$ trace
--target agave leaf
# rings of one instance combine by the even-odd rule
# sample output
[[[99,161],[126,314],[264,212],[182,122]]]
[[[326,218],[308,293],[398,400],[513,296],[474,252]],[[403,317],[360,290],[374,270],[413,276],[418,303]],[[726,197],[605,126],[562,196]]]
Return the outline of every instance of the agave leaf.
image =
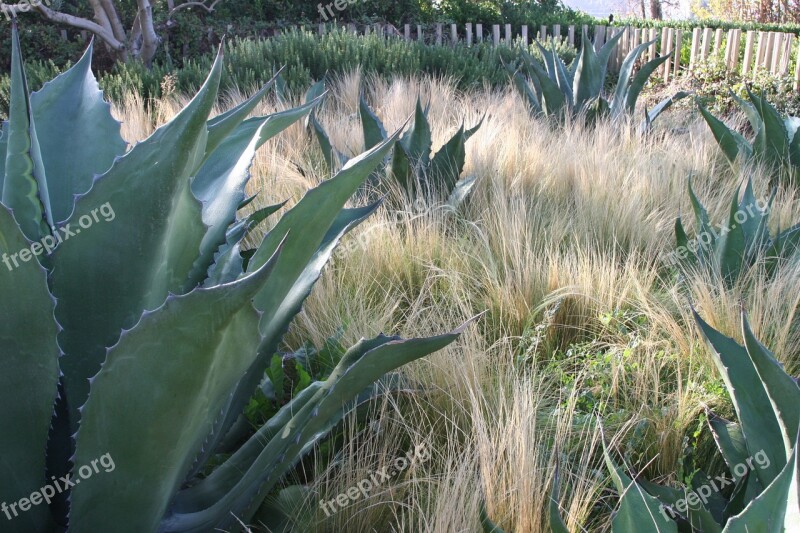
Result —
[[[745,160],[751,158],[753,154],[753,149],[744,138],[737,132],[730,129],[721,121],[715,117],[702,106],[698,100],[697,104],[701,114],[703,116],[726,157],[733,164],[741,153]]]
[[[417,178],[416,180],[415,168],[405,146],[399,142],[395,146],[392,154],[391,169],[391,173],[403,189],[409,193],[412,197],[416,196]]]
[[[732,339],[719,333],[701,319],[697,313],[693,311],[695,319],[709,346],[712,358],[729,392],[746,442],[749,457],[762,452],[768,457],[770,465],[755,469],[756,475],[763,486],[768,486],[778,475],[786,462],[786,457],[780,425],[772,410],[772,406],[768,395],[755,367],[746,350]]]
[[[418,96],[415,113],[413,128],[401,137],[400,143],[404,145],[407,150],[408,154],[413,165],[422,168],[426,168],[430,162],[432,147],[432,135],[430,125],[427,118],[427,112],[422,106],[420,98]]]
[[[428,183],[432,190],[431,192],[437,192],[445,196],[449,196],[455,188],[464,167],[466,155],[465,146],[466,140],[464,132],[464,126],[463,123],[459,130],[434,156],[431,162],[430,173],[428,177]]]
[[[763,126],[763,122],[758,112],[753,104],[742,99],[731,90],[729,88],[729,93],[732,98],[739,106],[745,114],[754,132],[758,132]]]
[[[87,400],[89,388],[88,378],[97,373],[106,355],[106,348],[116,344],[122,329],[133,327],[143,312],[161,307],[169,292],[177,293],[181,290],[196,258],[205,231],[201,216],[201,206],[189,190],[189,173],[205,152],[206,122],[216,97],[222,66],[218,58],[206,83],[189,105],[168,124],[160,128],[150,137],[137,145],[96,182],[88,193],[77,200],[71,223],[76,226],[82,217],[90,217],[106,204],[114,211],[113,221],[100,220],[78,235],[80,228],[57,248],[53,260],[55,266],[51,276],[51,290],[58,301],[55,316],[64,329],[58,337],[64,353],[61,362],[73,426],[77,430],[78,408]],[[103,250],[102,257],[97,256],[97,250]]]
[[[5,173],[1,198],[2,204],[11,209],[24,235],[31,241],[38,241],[50,233],[51,229],[55,224],[50,206],[45,169],[43,164],[29,99],[29,92],[21,55],[16,19],[12,24],[11,86],[9,98],[9,120],[7,128],[7,139]]]
[[[629,52],[623,62],[620,69],[619,78],[612,101],[611,110],[613,116],[618,117],[622,115],[626,112],[634,113],[635,109],[635,103],[639,93],[649,77],[649,72],[644,78],[640,86],[636,87],[630,82],[631,75],[640,55],[655,41],[652,41],[641,44]],[[630,105],[629,95],[632,90],[636,91],[636,97],[633,98],[633,106]]]
[[[493,521],[491,519],[488,515],[485,504],[485,501],[481,500],[479,510],[479,517],[482,529],[484,533],[507,533],[502,528]]]
[[[756,530],[768,533],[782,533],[795,530],[800,522],[800,501],[798,497],[798,484],[800,484],[800,473],[797,459],[799,439],[795,438],[794,448],[788,461],[774,480],[766,489],[748,504],[744,511],[730,519],[726,525],[723,533],[751,533]]]
[[[742,226],[737,223],[736,217],[739,207],[737,195],[735,195],[732,200],[727,225],[721,231],[715,247],[715,258],[716,263],[719,267],[722,278],[729,286],[732,286],[742,270],[747,249],[744,232]]]
[[[521,73],[517,72],[513,74],[512,79],[518,90],[526,100],[528,105],[535,114],[542,114],[543,111],[541,103],[534,90],[533,91],[525,78]]]
[[[261,89],[248,99],[232,109],[213,118],[208,121],[208,139],[206,149],[206,157],[210,156],[230,134],[234,132],[247,117],[254,111],[257,106],[264,98],[275,83],[277,78],[283,70],[283,67],[277,74],[264,85]]]
[[[361,119],[364,136],[366,151],[381,143],[386,137],[386,131],[381,121],[369,106],[366,101],[365,96],[362,91],[359,100],[359,111]]]
[[[323,154],[324,159],[326,163],[328,172],[332,173],[346,163],[347,159],[344,155],[338,152],[333,146],[326,132],[316,117],[316,113],[313,109],[309,116],[309,122],[313,129]]]
[[[257,150],[266,142],[301,119],[320,102],[317,100],[293,109],[271,115],[246,121],[233,131],[206,160],[191,183],[193,195],[203,203],[203,222],[208,228],[200,246],[200,254],[196,261],[184,289],[188,290],[202,282],[212,262],[214,252],[225,243],[227,229],[235,219],[237,210],[245,197],[245,189],[250,179],[250,169]]]
[[[709,257],[713,255],[712,251],[716,249],[718,238],[717,234],[711,224],[708,212],[700,202],[693,190],[690,177],[687,181],[688,185],[688,190],[695,217],[695,221],[697,228],[696,240],[701,241],[701,235],[708,235],[708,243],[697,247],[696,255],[704,263],[709,262]]]
[[[109,104],[103,100],[103,95],[91,70],[93,47],[91,42],[82,58],[71,68],[43,86],[42,90],[31,95],[30,102],[42,159],[48,178],[48,191],[55,221],[65,221],[73,211],[74,195],[88,192],[95,176],[108,170],[116,158],[124,154],[128,146],[120,134],[120,123],[112,117]],[[78,135],[64,135],[64,125],[82,134]]]
[[[635,113],[636,104],[640,94],[653,72],[657,70],[659,66],[669,59],[670,54],[659,57],[645,63],[633,77],[627,90],[624,97],[624,105],[628,112],[632,114]],[[622,100],[619,105],[623,105]],[[664,101],[671,100],[666,98]],[[615,95],[615,103],[617,98]]]
[[[47,484],[45,473],[46,446],[56,397],[59,372],[58,362],[60,351],[56,341],[58,327],[53,317],[54,301],[47,289],[46,273],[35,257],[26,262],[19,260],[18,266],[14,266],[19,252],[30,247],[10,212],[0,205],[0,291],[6,304],[0,307],[0,425],[0,449],[3,453],[0,463],[0,502],[16,502],[23,497],[27,497]],[[50,530],[48,506],[42,505],[21,513],[6,527],[16,532],[33,533]],[[10,516],[0,518],[5,522]]]
[[[548,508],[550,528],[552,533],[569,533],[569,531],[561,516],[559,500],[559,483],[559,470],[558,463],[556,462],[553,479],[549,504]]]
[[[722,523],[727,523],[730,517],[738,514],[742,512],[746,506],[755,496],[748,497],[748,492],[750,492],[749,482],[753,480],[757,482],[756,477],[752,475],[749,468],[742,477],[737,481],[727,505],[724,510]],[[759,487],[758,494],[764,490]]]
[[[265,528],[272,533],[289,533],[310,527],[313,519],[313,507],[308,504],[314,494],[309,487],[298,485],[292,485],[279,491],[277,495],[269,498],[262,503],[254,517],[254,522]]]
[[[92,380],[89,398],[82,410],[81,426],[76,438],[75,465],[90,465],[92,460],[108,454],[116,464],[113,471],[96,473],[72,488],[70,529],[77,532],[113,531],[123,524],[131,531],[156,531],[160,520],[184,478],[193,456],[200,448],[230,390],[254,360],[260,337],[257,329],[259,317],[250,302],[270,275],[279,253],[255,273],[233,284],[206,289],[198,289],[184,296],[170,297],[160,309],[145,314],[135,328],[124,333],[116,346],[110,349],[101,370]],[[170,442],[170,447],[141,446],[139,435],[157,435],[160,442]],[[141,394],[142,383],[147,383],[149,394]],[[172,400],[177,396],[183,399],[178,404]],[[192,316],[191,324],[187,325],[186,316]],[[169,337],[173,342],[163,343]]]
[[[302,407],[295,409],[290,420],[285,424],[280,432],[267,440],[261,437],[256,440],[263,449],[250,467],[227,493],[203,511],[170,515],[162,525],[162,530],[168,532],[197,532],[234,527],[237,518],[248,522],[265,496],[296,462],[321,438],[329,431],[332,421],[339,416],[343,407],[379,377],[407,363],[443,348],[453,342],[462,332],[468,323],[451,333],[431,338],[406,340],[383,336],[367,341],[363,340],[347,352],[329,378],[313,394],[312,398],[305,398]],[[238,453],[245,453],[243,448],[229,459],[238,462]]]
[[[753,189],[752,179],[748,177],[739,207],[739,211],[746,214],[746,219],[741,225],[745,240],[749,247],[748,254],[751,254],[762,247],[762,243],[769,239],[769,229],[768,225],[769,213],[768,209],[763,211],[759,207],[758,202]]]
[[[557,116],[564,110],[566,103],[565,97],[557,83],[550,79],[545,70],[537,63],[531,63],[533,75],[537,80],[541,89],[543,112],[547,115],[552,115]]]
[[[463,204],[467,197],[470,193],[479,179],[479,175],[471,175],[459,180],[448,198],[447,203],[451,208],[456,209]]]
[[[677,245],[677,248],[685,251],[686,259],[677,258],[680,260],[685,262],[690,265],[696,264],[698,260],[697,257],[690,247],[690,241],[686,233],[681,220],[678,216],[675,225],[675,229]]]
[[[749,96],[763,123],[762,127],[757,132],[753,144],[753,155],[775,165],[781,165],[789,156],[789,139],[785,124],[783,120],[775,108],[765,99],[756,95],[748,90]]]
[[[715,441],[729,470],[737,482],[741,480],[743,476],[734,468],[738,465],[745,464],[749,456],[745,439],[739,424],[728,421],[709,412],[708,423]]]
[[[782,433],[787,459],[790,455],[800,428],[800,388],[795,380],[787,374],[782,364],[778,362],[771,352],[755,338],[745,313],[741,313],[743,334],[748,355],[753,362],[771,402]]]
[[[613,461],[604,442],[604,458],[614,484],[620,495],[620,502],[619,509],[613,514],[612,523],[612,532],[648,531],[662,533],[678,531],[676,523],[670,519],[665,517],[661,510],[661,505],[658,499],[645,492],[640,485],[628,477]]]
[[[304,103],[309,103],[312,101],[316,100],[325,95],[327,95],[325,79],[323,78],[311,86],[306,93],[304,99]],[[306,119],[305,123],[305,127],[308,128],[311,123],[311,114]]]
[[[9,127],[7,121],[2,121],[0,124],[0,199],[2,199],[2,193],[5,176],[5,170],[8,142],[8,134],[7,132]]]

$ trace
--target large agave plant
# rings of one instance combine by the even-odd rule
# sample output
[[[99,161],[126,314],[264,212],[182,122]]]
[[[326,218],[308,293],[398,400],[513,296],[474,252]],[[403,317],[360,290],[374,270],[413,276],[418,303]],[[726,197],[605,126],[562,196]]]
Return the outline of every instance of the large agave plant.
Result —
[[[769,217],[775,193],[766,201],[759,202],[754,195],[752,181],[748,178],[740,201],[738,192],[733,196],[728,217],[724,224],[712,225],[707,211],[695,194],[689,181],[688,188],[694,213],[697,234],[691,240],[685,230],[680,216],[676,221],[675,228],[678,249],[670,254],[671,262],[686,268],[700,268],[715,274],[729,286],[733,286],[741,273],[754,265],[756,261],[763,260],[768,274],[773,274],[779,263],[795,256],[800,246],[800,224],[770,236]]]
[[[468,130],[463,123],[459,129],[437,152],[433,153],[432,132],[428,118],[429,106],[424,106],[418,96],[413,124],[399,139],[394,148],[389,166],[390,173],[411,198],[428,197],[448,199],[452,206],[460,203],[467,195],[476,181],[474,176],[461,178],[466,160],[466,143],[481,127],[484,119]],[[387,137],[386,129],[380,119],[370,107],[362,93],[359,102],[359,113],[366,149],[370,149],[386,141]],[[347,158],[334,147],[324,129],[312,111],[309,120],[309,126],[313,131],[323,152],[326,164],[330,168],[336,168],[346,162]],[[310,101],[324,93],[324,79],[310,88],[306,95],[306,102]]]
[[[509,65],[515,85],[528,103],[534,114],[552,117],[560,120],[567,116],[573,117],[584,116],[590,124],[602,116],[610,116],[615,119],[634,114],[639,95],[653,72],[669,58],[670,54],[656,58],[646,63],[634,74],[634,70],[639,57],[653,42],[643,43],[629,52],[622,64],[617,85],[609,100],[605,94],[605,85],[608,64],[611,54],[622,36],[621,32],[609,39],[597,52],[584,31],[580,53],[568,67],[553,49],[549,50],[537,43],[544,60],[544,65],[528,53],[523,52],[523,69],[514,69]],[[666,109],[689,93],[680,92],[664,100],[646,114],[641,127],[645,130]],[[522,70],[527,71],[528,76],[523,75]]]
[[[764,163],[777,171],[786,171],[795,180],[800,168],[800,135],[796,134],[800,125],[800,118],[790,116],[782,117],[763,95],[759,96],[748,89],[749,102],[740,98],[731,91],[731,95],[745,114],[754,133],[751,143],[741,134],[725,125],[722,121],[715,117],[698,101],[698,107],[727,159],[733,164],[739,157],[745,160],[753,160]]]
[[[235,529],[248,522],[291,467],[342,418],[357,397],[386,372],[450,344],[459,332],[413,341],[384,336],[360,342],[346,352],[325,381],[312,382],[240,447],[217,454],[263,377],[283,336],[341,237],[379,207],[344,208],[344,204],[387,155],[399,132],[347,163],[336,176],[312,190],[283,215],[256,250],[242,251],[242,237],[276,207],[263,209],[243,218],[238,215],[255,152],[265,141],[309,113],[318,101],[271,116],[246,119],[268,88],[236,108],[209,120],[223,68],[221,54],[196,97],[171,121],[128,151],[90,70],[92,48],[69,70],[29,96],[16,31],[13,27],[10,116],[0,142],[2,204],[0,212],[0,288],[0,374],[0,530],[19,532],[63,531],[198,532]]]
[[[613,532],[648,531],[754,532],[781,533],[796,531],[800,523],[800,464],[798,458],[800,415],[800,388],[797,381],[787,374],[771,352],[756,339],[743,311],[741,319],[744,346],[716,331],[695,313],[695,319],[709,346],[712,357],[730,395],[738,419],[735,423],[710,414],[709,425],[730,475],[713,478],[701,471],[695,473],[688,486],[673,488],[629,478],[614,462],[606,449],[605,456],[614,484],[622,497],[612,522]]]

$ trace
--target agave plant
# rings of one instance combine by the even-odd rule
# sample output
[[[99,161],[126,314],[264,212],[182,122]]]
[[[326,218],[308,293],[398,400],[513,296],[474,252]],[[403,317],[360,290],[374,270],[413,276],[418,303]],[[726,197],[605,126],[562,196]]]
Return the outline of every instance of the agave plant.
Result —
[[[573,117],[584,116],[590,124],[602,116],[610,116],[615,119],[634,114],[639,95],[653,72],[669,58],[670,54],[645,62],[634,75],[634,69],[639,57],[653,42],[643,43],[629,52],[622,64],[617,85],[609,101],[604,90],[609,59],[623,33],[619,33],[609,39],[597,52],[584,31],[580,51],[571,65],[567,66],[554,49],[548,50],[537,42],[544,60],[544,65],[528,53],[523,52],[523,66],[530,77],[508,65],[515,85],[526,100],[535,115],[542,115],[560,120],[567,116]],[[647,129],[656,118],[676,101],[689,95],[683,91],[661,102],[650,111],[646,111],[642,129]]]
[[[694,312],[695,319],[708,345],[716,367],[722,377],[734,406],[738,422],[728,421],[710,414],[709,426],[730,475],[713,478],[701,471],[695,473],[688,486],[678,488],[661,486],[641,480],[632,480],[614,462],[606,449],[605,457],[615,485],[622,497],[612,521],[612,531],[693,531],[733,533],[758,531],[780,533],[796,531],[800,520],[798,444],[800,421],[800,388],[797,381],[788,374],[770,351],[757,340],[743,311],[741,318],[744,346],[715,330]]]
[[[768,201],[759,202],[754,195],[752,181],[748,178],[740,202],[738,191],[733,196],[727,222],[714,227],[711,222],[707,211],[693,191],[690,178],[688,188],[695,217],[697,235],[690,239],[685,230],[680,216],[676,221],[675,228],[678,249],[670,254],[671,262],[685,268],[701,268],[715,274],[729,286],[733,286],[741,273],[751,267],[759,260],[763,260],[768,274],[772,275],[780,263],[795,256],[800,246],[800,224],[770,236],[769,217],[775,195],[774,190]]]
[[[0,296],[0,407],[0,503],[0,530],[17,532],[72,531],[192,532],[239,529],[258,511],[276,517],[261,502],[278,488],[283,477],[342,417],[357,396],[385,373],[452,343],[460,331],[431,338],[406,340],[385,336],[364,340],[347,350],[326,379],[309,384],[242,445],[219,456],[228,435],[261,382],[283,336],[341,237],[378,208],[378,204],[344,209],[344,204],[387,155],[400,132],[347,163],[336,176],[310,191],[279,219],[256,250],[242,251],[242,237],[277,207],[262,209],[247,217],[239,216],[255,150],[268,139],[306,115],[319,101],[270,116],[246,119],[266,92],[267,86],[238,107],[209,120],[223,70],[221,54],[197,95],[175,118],[129,150],[90,70],[92,46],[75,66],[29,96],[16,31],[13,27],[10,115],[0,142],[2,202],[0,213]]]
[[[800,167],[800,135],[796,135],[800,122],[800,118],[790,116],[782,117],[763,95],[757,95],[747,88],[749,103],[732,92],[730,94],[745,114],[755,134],[751,142],[738,132],[728,127],[720,120],[712,115],[698,100],[697,105],[727,159],[733,164],[739,157],[745,160],[753,160],[764,163],[777,171],[786,170],[795,178]]]
[[[474,176],[461,179],[466,159],[466,143],[481,127],[484,119],[468,130],[463,125],[437,153],[432,153],[432,133],[428,118],[429,106],[424,107],[418,96],[413,123],[395,145],[390,164],[390,172],[412,199],[423,195],[448,199],[452,205],[458,204],[466,197],[476,180]],[[386,130],[380,119],[370,107],[362,92],[359,102],[359,112],[366,149],[370,149],[387,140]],[[312,111],[307,124],[312,128],[322,150],[327,167],[332,170],[345,163],[348,159],[334,147],[324,129]],[[324,93],[324,79],[310,88],[306,95],[306,102],[310,101]]]

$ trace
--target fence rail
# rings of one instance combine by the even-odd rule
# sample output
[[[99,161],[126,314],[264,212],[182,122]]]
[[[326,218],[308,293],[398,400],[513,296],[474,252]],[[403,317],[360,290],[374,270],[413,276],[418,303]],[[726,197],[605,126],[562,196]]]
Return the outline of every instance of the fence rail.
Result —
[[[557,37],[576,47],[582,31],[591,37],[595,49],[599,49],[606,41],[619,33],[623,33],[616,51],[611,57],[610,69],[618,69],[629,51],[642,44],[655,40],[644,52],[643,57],[646,61],[673,51],[673,56],[660,67],[659,74],[666,80],[693,71],[701,64],[712,58],[719,58],[727,71],[754,79],[759,72],[768,72],[779,77],[793,76],[795,91],[800,90],[799,40],[794,33],[749,30],[745,33],[740,29],[729,29],[695,28],[691,31],[673,28],[640,28],[599,25],[595,26],[553,25],[534,28],[524,25],[515,30],[511,25],[484,25],[480,23],[467,23],[462,27],[452,23],[446,33],[444,23],[430,26],[405,24],[401,30],[391,25],[377,24],[360,28],[353,24],[342,26],[355,33],[372,33],[442,45],[490,43],[496,46],[503,45],[513,46],[519,44],[529,45],[532,39],[543,41],[548,37]],[[685,42],[690,51],[687,63],[680,55]],[[318,30],[321,35],[327,32],[335,25],[319,24]]]

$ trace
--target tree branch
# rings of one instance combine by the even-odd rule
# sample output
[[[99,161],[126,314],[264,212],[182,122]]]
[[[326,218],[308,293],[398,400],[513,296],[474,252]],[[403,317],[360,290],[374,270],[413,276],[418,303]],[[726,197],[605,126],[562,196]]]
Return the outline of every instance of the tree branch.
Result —
[[[215,7],[221,0],[214,0],[210,6],[205,4],[205,2],[192,1],[181,4],[171,9],[169,15],[169,19],[176,12],[183,8],[192,7],[201,7],[205,9],[208,13],[213,13]]]
[[[0,10],[8,13],[29,12],[31,8],[37,11],[46,19],[51,22],[62,24],[79,29],[89,31],[104,41],[113,49],[117,51],[121,51],[125,50],[125,44],[121,42],[114,36],[112,31],[93,21],[79,17],[55,11],[47,7],[42,3],[35,5],[25,2],[15,4],[10,4],[0,3]]]

